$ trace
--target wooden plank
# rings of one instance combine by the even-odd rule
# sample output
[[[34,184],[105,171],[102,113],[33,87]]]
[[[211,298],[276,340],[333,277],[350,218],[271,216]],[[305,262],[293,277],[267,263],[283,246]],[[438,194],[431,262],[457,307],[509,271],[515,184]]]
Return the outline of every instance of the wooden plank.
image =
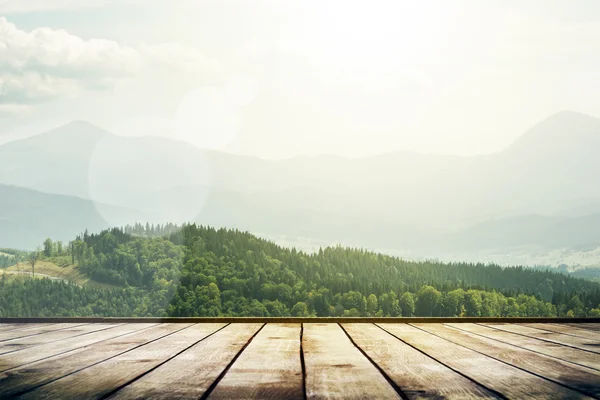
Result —
[[[303,347],[306,375],[306,393],[308,398],[370,399],[374,398],[391,399],[400,397],[394,388],[378,370],[353,344],[338,324],[309,323],[304,325],[303,336]]]
[[[408,399],[437,398],[457,399],[462,398],[497,398],[494,394],[484,388],[396,338],[373,324],[342,324],[343,327],[353,340],[401,389]]]
[[[19,329],[35,328],[50,325],[49,323],[33,323],[29,324],[19,323],[14,323],[12,324],[8,323],[6,324],[0,324],[0,332],[4,332]]]
[[[61,323],[59,324],[41,324],[37,326],[25,326],[19,329],[0,332],[0,343],[10,340],[31,336],[38,335],[58,330],[59,330],[85,325],[81,323]]]
[[[70,327],[41,334],[24,337],[2,342],[0,344],[0,355],[15,352],[27,348],[68,338],[72,338],[89,333],[112,328],[119,325],[113,324],[87,324],[83,325],[77,325]]]
[[[455,328],[477,334],[502,342],[546,355],[576,364],[585,366],[593,369],[600,370],[600,359],[597,355],[585,351],[530,337],[495,329],[487,326],[476,324],[444,324]]]
[[[114,357],[108,360],[84,369],[40,387],[21,396],[23,398],[39,399],[44,398],[79,398],[92,399],[103,398],[168,360],[224,326],[226,324],[195,324],[190,326],[183,326],[181,330]]]
[[[517,347],[473,334],[440,324],[411,324],[414,326],[444,339],[517,367],[544,377],[586,395],[600,397],[600,371],[595,370],[573,364]]]
[[[600,340],[588,339],[552,332],[542,330],[518,324],[483,324],[494,328],[531,337],[580,349],[600,354]]]
[[[465,348],[406,324],[381,324],[380,326],[401,340],[420,350],[453,369],[486,387],[508,398],[520,399],[525,398],[583,398],[580,394],[564,387],[481,354],[469,349]]]
[[[315,323],[315,317],[34,317],[18,318],[0,317],[0,323],[47,323],[51,322],[56,323],[68,322],[73,323],[77,322],[88,323],[140,323],[144,322],[169,323],[295,323]],[[600,317],[577,317],[573,318],[563,317],[318,317],[317,322],[322,323],[435,323],[469,323],[480,322],[499,323],[503,322],[510,323],[593,323],[600,324]]]
[[[79,336],[75,340],[71,338],[67,338],[6,354],[0,355],[0,372],[1,372],[65,353],[81,348],[131,332],[148,327],[156,325],[157,324],[125,324],[121,325],[116,325],[112,328],[102,330]]]
[[[154,370],[115,393],[111,398],[126,399],[140,399],[144,398],[161,399],[197,399],[201,397],[260,328],[264,324],[231,324],[180,354]],[[272,357],[278,357],[275,353]],[[275,358],[272,362],[278,361]]]
[[[42,344],[21,350],[0,355],[0,372],[59,355],[81,348],[131,332],[148,327],[158,325],[145,323],[143,324],[127,324],[113,325],[113,328],[99,330],[78,336],[76,340],[71,337]]]
[[[563,323],[566,325],[571,326],[582,329],[594,331],[600,331],[600,323]]]
[[[96,340],[107,339],[103,341],[90,344],[80,348],[19,367],[0,373],[0,398],[9,398],[30,390],[97,363],[115,356],[136,347],[185,327],[178,324],[125,324],[112,329],[89,335],[94,336]],[[110,338],[103,337],[109,332],[113,333]],[[13,362],[18,363],[22,362],[17,357]]]
[[[600,332],[595,331],[573,326],[558,324],[522,324],[522,325],[538,329],[559,333],[576,336],[589,339],[596,340],[600,340]]]
[[[208,397],[212,399],[230,399],[234,398],[255,399],[283,398],[288,399],[303,399],[303,376],[300,352],[300,340],[301,328],[300,324],[275,324],[266,324],[252,340],[233,364]]]

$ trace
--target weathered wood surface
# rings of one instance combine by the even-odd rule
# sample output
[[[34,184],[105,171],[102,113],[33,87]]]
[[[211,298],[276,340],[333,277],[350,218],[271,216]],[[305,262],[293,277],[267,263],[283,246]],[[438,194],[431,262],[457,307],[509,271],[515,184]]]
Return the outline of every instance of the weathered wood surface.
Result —
[[[13,352],[27,348],[68,338],[72,338],[94,332],[112,328],[118,325],[113,324],[84,324],[55,330],[48,332],[9,340],[0,342],[0,355]]]
[[[396,338],[373,324],[343,324],[343,327],[358,346],[392,379],[408,399],[433,398],[463,399],[478,398],[496,398],[495,395],[476,383],[466,378],[444,365]]]
[[[600,340],[596,340],[592,338],[583,338],[565,334],[547,331],[522,325],[512,324],[484,324],[487,326],[506,331],[540,339],[543,340],[560,344],[600,354]]]
[[[491,390],[510,398],[519,399],[534,397],[535,398],[582,398],[579,393],[530,373],[498,361],[475,351],[427,333],[415,327],[403,324],[380,324],[384,329],[403,341],[428,354],[444,364]]]
[[[51,323],[46,323],[28,324],[12,323],[9,323],[5,324],[0,324],[0,332],[4,332],[14,330],[22,330],[41,327],[51,325]]]
[[[573,364],[527,350],[516,347],[440,324],[413,324],[418,328],[461,346],[468,348],[505,363],[544,377],[586,395],[600,397],[600,371],[595,370]]]
[[[218,383],[208,398],[213,399],[244,399],[248,398],[261,399],[275,398],[296,399],[303,399],[303,376],[300,352],[300,340],[301,328],[300,324],[266,324],[253,339],[225,375]]]
[[[566,323],[562,323],[562,324],[574,327],[581,329],[584,329],[594,331],[600,331],[600,322],[596,323],[570,323],[564,322]]]
[[[94,399],[103,398],[139,377],[150,370],[160,365],[201,340],[218,329],[222,328],[224,324],[197,324],[190,326],[180,324],[175,332],[103,362],[62,378],[40,387],[23,395],[22,398],[40,399],[49,398],[77,398]]]
[[[9,324],[20,323],[24,324],[39,323],[148,323],[154,322],[159,323],[307,323],[314,322],[315,318],[311,317],[232,317],[224,316],[222,317],[0,317],[0,324]],[[600,317],[577,317],[573,318],[563,317],[317,317],[318,323],[445,323],[516,323],[575,323],[600,324]]]
[[[321,323],[314,319],[305,319],[303,323],[199,323],[117,322],[105,323],[0,324],[0,334],[6,334],[0,344],[0,377],[0,398],[100,398],[123,399],[283,398],[404,399],[437,398],[600,398],[600,349],[596,324],[529,322],[518,324],[446,323]]]
[[[600,341],[600,332],[598,332],[587,329],[571,326],[559,324],[547,324],[534,323],[530,324],[522,324],[522,325],[529,327],[552,332],[576,336],[590,340],[591,339],[598,341]]]
[[[400,396],[373,364],[357,349],[338,324],[329,324],[309,323],[304,325],[303,336],[303,349],[306,372],[306,392],[308,398],[370,399],[387,399],[400,398]]]
[[[530,337],[512,333],[477,324],[444,324],[460,330],[464,330],[484,336],[505,343],[550,356],[579,365],[586,366],[600,371],[600,358],[596,354],[550,342],[545,341]]]
[[[64,352],[60,352],[68,347],[55,346],[51,343],[43,350],[46,355],[54,351],[56,355],[40,359],[40,361],[24,364],[18,353],[12,353],[4,360],[0,359],[0,365],[7,366],[21,363],[21,366],[14,367],[0,373],[0,398],[10,397],[30,390],[73,373],[97,363],[104,361],[128,350],[170,333],[181,326],[166,324],[162,325],[152,324],[125,324],[110,330],[106,330],[91,334],[87,345]],[[68,340],[69,344],[73,345],[76,341]]]
[[[227,326],[223,329],[218,331],[156,369],[116,392],[111,398],[128,399],[150,398],[155,399],[197,399],[203,396],[212,384],[235,357],[264,324],[237,324]]]
[[[31,336],[38,335],[50,332],[85,325],[81,323],[61,323],[59,324],[35,324],[35,326],[24,325],[20,328],[16,329],[11,329],[0,333],[0,343],[10,340]]]
[[[6,354],[0,355],[0,372],[49,358],[58,356],[80,348],[84,348],[88,351],[86,347],[94,343],[99,342],[120,336],[122,334],[130,333],[136,331],[140,327],[158,325],[156,324],[125,324],[123,325],[118,325],[113,328],[105,329],[80,336],[75,340],[68,338],[43,344],[29,348]]]

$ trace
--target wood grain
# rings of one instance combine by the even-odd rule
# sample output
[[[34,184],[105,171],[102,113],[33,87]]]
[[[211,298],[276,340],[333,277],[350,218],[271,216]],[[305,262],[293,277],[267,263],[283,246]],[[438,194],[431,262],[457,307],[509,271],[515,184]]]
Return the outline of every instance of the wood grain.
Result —
[[[576,317],[572,318],[566,317],[315,317],[183,317],[25,317],[21,318],[5,317],[0,317],[0,323],[57,323],[68,322],[73,323],[77,322],[86,323],[131,323],[136,322],[177,323],[312,323],[316,322],[321,323],[362,323],[366,322],[373,323],[443,323],[447,322],[458,323],[468,323],[481,322],[498,323],[502,322],[511,323],[585,323],[600,324],[600,317]]]
[[[50,323],[26,323],[28,324],[20,323],[14,323],[10,324],[0,324],[0,332],[3,332],[20,329],[19,330],[31,328],[37,328],[39,327],[51,325]]]
[[[358,346],[399,386],[408,399],[436,398],[457,399],[486,398],[496,398],[496,396],[484,388],[394,337],[373,324],[342,324],[344,328]]]
[[[308,398],[368,399],[386,399],[401,398],[397,392],[377,369],[352,343],[338,324],[304,323],[303,346],[306,371],[306,393]]]
[[[583,329],[594,331],[600,331],[600,323],[563,323],[563,324],[571,326],[578,328]]]
[[[600,397],[600,371],[576,365],[520,348],[440,324],[411,324],[418,328],[441,337],[454,343],[468,348],[549,379],[586,395]]]
[[[406,324],[381,324],[380,326],[400,339],[426,353],[444,364],[486,387],[499,393],[509,398],[519,399],[530,398],[585,398],[581,394],[549,381],[496,360],[472,350],[465,348]]]
[[[140,378],[114,394],[111,398],[122,399],[140,399],[144,398],[161,399],[196,399],[200,398],[236,355],[257,331],[261,328],[263,324],[233,324],[226,327],[180,354],[158,368]]]
[[[496,340],[553,357],[566,361],[598,370],[600,371],[600,358],[596,354],[565,346],[556,343],[543,341],[535,338],[520,335],[477,324],[444,324],[452,327],[481,335]]]
[[[303,377],[300,353],[300,336],[301,328],[300,324],[267,324],[249,344],[232,366],[210,395],[209,399],[267,399],[272,398],[303,399]]]
[[[0,332],[0,344],[5,341],[30,336],[38,335],[58,330],[60,330],[85,325],[80,323],[62,323],[60,324],[34,324],[38,326],[29,326],[29,324],[18,329],[10,330],[4,332]]]
[[[590,330],[572,326],[557,324],[522,324],[522,325],[538,329],[559,333],[576,336],[587,339],[595,340],[596,341],[600,341],[600,332]]]
[[[546,331],[517,324],[484,324],[487,326],[502,330],[548,341],[600,354],[600,340],[586,339],[574,336],[553,332]]]
[[[85,324],[83,325],[77,325],[36,335],[28,336],[0,342],[0,355],[17,351],[31,347],[56,341],[68,338],[74,338],[81,335],[112,328],[119,325],[111,324]]]
[[[50,382],[126,351],[184,327],[176,324],[125,324],[112,329],[90,334],[90,338],[97,342],[54,356],[0,373],[0,398],[11,397]],[[16,362],[19,362],[18,354],[12,354]]]
[[[0,373],[9,369],[32,363],[41,360],[91,345],[92,344],[118,336],[123,333],[134,331],[136,327],[142,326],[153,326],[158,324],[147,324],[128,324],[118,325],[113,328],[99,331],[80,336],[75,340],[68,338],[40,345],[11,353],[0,355]]]
[[[96,399],[106,396],[152,369],[169,360],[180,352],[193,345],[225,324],[196,324],[191,326],[180,325],[180,330],[115,357],[40,387],[23,395],[22,398],[40,399],[49,398],[75,398]]]

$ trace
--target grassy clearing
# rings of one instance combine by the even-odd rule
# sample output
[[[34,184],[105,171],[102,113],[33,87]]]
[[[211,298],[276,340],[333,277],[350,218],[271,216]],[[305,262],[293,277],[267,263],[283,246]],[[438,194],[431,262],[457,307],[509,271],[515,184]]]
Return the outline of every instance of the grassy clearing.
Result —
[[[47,277],[72,282],[80,286],[85,286],[106,289],[115,288],[118,286],[98,282],[89,278],[88,276],[80,272],[77,266],[69,265],[61,266],[56,264],[56,263],[44,260],[41,260],[36,263],[35,270],[35,278],[42,278]],[[28,263],[22,262],[0,271],[0,274],[5,273],[8,275],[20,275],[31,276],[31,267]]]

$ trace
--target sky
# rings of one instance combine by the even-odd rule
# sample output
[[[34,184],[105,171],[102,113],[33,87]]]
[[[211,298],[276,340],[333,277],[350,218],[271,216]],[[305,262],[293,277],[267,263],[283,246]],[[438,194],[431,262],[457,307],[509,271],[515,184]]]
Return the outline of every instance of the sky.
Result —
[[[524,0],[332,1],[55,0],[0,0],[0,144],[48,130],[75,120],[84,120],[123,136],[159,135],[187,141],[195,146],[273,159],[324,154],[357,157],[403,150],[430,153],[473,155],[500,151],[542,119],[562,110],[574,110],[600,118],[600,2],[593,0]]]

